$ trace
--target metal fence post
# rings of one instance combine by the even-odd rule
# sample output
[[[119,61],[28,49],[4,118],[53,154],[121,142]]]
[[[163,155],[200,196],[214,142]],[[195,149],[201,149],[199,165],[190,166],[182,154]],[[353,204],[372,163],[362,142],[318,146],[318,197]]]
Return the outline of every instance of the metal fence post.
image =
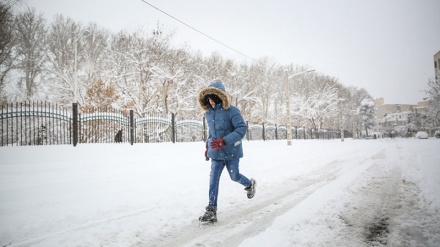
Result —
[[[1,132],[4,133],[5,133],[3,129],[3,128],[4,123],[3,125],[4,120],[3,122],[4,112],[4,108],[2,104],[1,107]],[[1,146],[4,146],[3,134],[2,136],[1,134]]]
[[[72,122],[73,130],[73,146],[75,147],[77,145],[78,141],[78,108],[77,103],[73,103],[72,105],[73,113],[73,120],[72,118],[73,124]]]
[[[175,138],[176,140],[175,135],[176,137],[175,132],[176,134],[175,129],[175,116],[173,112],[171,115],[171,121],[172,127],[171,125],[172,129],[172,142],[175,143]]]
[[[263,141],[266,141],[265,128],[264,121],[262,124],[262,131]]]
[[[132,110],[130,110],[130,124],[129,122],[130,126],[130,144],[133,145],[134,141],[134,111]]]

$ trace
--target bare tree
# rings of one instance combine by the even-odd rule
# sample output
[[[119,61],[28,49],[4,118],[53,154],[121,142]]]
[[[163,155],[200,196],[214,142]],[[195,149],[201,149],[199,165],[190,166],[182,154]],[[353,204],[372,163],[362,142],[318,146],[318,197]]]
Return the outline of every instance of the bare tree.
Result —
[[[0,97],[6,97],[5,95],[4,88],[6,84],[8,75],[11,71],[13,67],[14,58],[13,53],[13,47],[14,43],[13,34],[13,19],[12,6],[17,1],[1,1],[0,4]]]
[[[229,93],[235,100],[238,107],[240,108],[245,119],[252,123],[270,122],[268,114],[271,103],[270,96],[273,92],[274,85],[271,77],[274,72],[273,70],[269,70],[269,59],[263,58],[257,63],[249,65],[244,64],[235,66],[237,69],[233,73],[233,77],[234,87],[231,88]]]
[[[98,27],[97,25],[92,23],[85,27],[76,39],[77,39],[77,54],[76,75],[74,75],[78,83],[77,101],[82,105],[86,105],[89,103],[87,91],[102,81],[106,84],[114,84],[111,78],[111,72],[113,68],[107,66],[106,60],[109,58],[109,50],[108,45],[111,35],[109,31]]]
[[[273,122],[273,117],[276,115],[269,111],[271,110],[276,102],[273,97],[279,93],[278,89],[277,84],[281,84],[282,81],[280,77],[276,75],[276,71],[272,69],[275,64],[267,58],[259,59],[259,63],[255,63],[251,68],[249,76],[251,79],[249,82],[252,87],[254,91],[253,99],[256,99],[255,104],[250,104],[255,106],[253,112],[251,119],[259,123],[264,123]]]
[[[50,88],[51,96],[55,102],[59,102],[64,105],[69,105],[73,102],[80,100],[79,94],[81,85],[83,84],[85,76],[78,68],[84,64],[85,58],[82,39],[82,35],[86,34],[85,29],[71,19],[58,15],[50,27],[47,38],[45,73],[44,77],[45,81]],[[75,50],[77,51],[75,57]]]
[[[374,126],[375,122],[375,108],[374,101],[371,99],[363,99],[358,109],[358,113],[365,128],[366,134],[367,137],[368,135],[368,129]]]
[[[23,96],[21,97],[29,101],[37,92],[38,82],[37,77],[41,74],[44,60],[45,42],[45,36],[46,32],[45,25],[45,20],[41,14],[37,16],[35,9],[28,9],[27,11],[17,15],[15,19],[15,52],[17,56],[16,65],[16,69],[19,74],[18,87]]]
[[[161,74],[166,73],[172,77],[179,75],[180,71],[169,71],[165,70],[166,60],[171,58],[168,55],[169,44],[168,44],[170,37],[159,31],[154,31],[153,36],[145,35],[144,30],[140,30],[130,34],[121,32],[114,36],[110,43],[110,60],[108,60],[109,66],[113,69],[111,77],[116,82],[124,100],[134,107],[135,111],[138,116],[144,116],[148,112],[166,112],[167,110],[164,104],[161,104],[162,93],[166,92],[166,88],[171,81],[162,80]]]
[[[317,129],[323,128],[326,122],[332,119],[338,118],[342,110],[341,106],[342,102],[340,100],[339,93],[340,89],[336,79],[326,76],[316,76],[314,82],[315,80],[314,86],[307,101],[309,106],[308,113],[308,118],[311,124],[312,128]]]
[[[440,79],[438,78],[436,79],[431,79],[428,83],[428,87],[426,91],[425,92],[427,96],[427,98],[426,98],[430,103],[427,113],[428,120],[434,123],[435,126],[440,126]]]
[[[231,74],[230,82],[230,89],[227,89],[228,93],[231,97],[232,103],[240,109],[243,116],[245,120],[252,122],[258,122],[252,117],[253,107],[258,101],[255,84],[259,80],[254,80],[252,75],[253,67],[246,64],[240,64],[235,66]]]

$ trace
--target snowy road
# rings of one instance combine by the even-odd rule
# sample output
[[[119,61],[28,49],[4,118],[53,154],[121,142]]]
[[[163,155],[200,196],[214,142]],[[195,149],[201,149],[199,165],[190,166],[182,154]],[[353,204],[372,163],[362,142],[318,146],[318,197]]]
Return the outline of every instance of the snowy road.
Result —
[[[196,229],[197,221],[177,231],[169,234],[167,238],[153,239],[146,246],[171,246],[235,246],[248,238],[241,246],[272,246],[278,230],[263,232],[272,225],[276,217],[281,217],[283,227],[290,227],[291,233],[299,232],[297,241],[286,242],[284,238],[279,244],[287,246],[321,245],[330,246],[366,246],[370,245],[413,246],[437,246],[433,243],[440,243],[440,217],[437,210],[429,210],[418,198],[420,190],[406,173],[416,174],[419,168],[413,153],[403,149],[401,145],[396,144],[371,154],[370,159],[356,160],[356,166],[346,167],[355,160],[337,160],[310,172],[305,176],[289,179],[283,182],[281,188],[273,188],[275,192],[266,190],[258,196],[266,198],[250,208],[239,205],[240,210],[235,210],[233,214],[225,215],[220,214],[221,222],[214,225],[202,226]],[[320,227],[306,234],[312,236],[306,242],[300,233],[302,224],[311,224]],[[308,209],[314,212],[313,216],[301,217],[301,212]],[[325,236],[322,240],[315,242],[309,241],[320,237],[326,230],[331,237]],[[301,218],[295,224],[291,223],[294,217]],[[349,188],[355,182],[363,185]],[[320,214],[325,207],[326,218]],[[348,195],[340,195],[333,191],[344,192]],[[343,201],[336,200],[341,197]]]
[[[158,246],[181,246],[185,245],[192,246],[234,246],[246,239],[254,236],[263,231],[272,224],[276,217],[283,215],[307,198],[312,194],[335,179],[337,173],[342,169],[330,163],[327,167],[323,167],[323,170],[316,174],[312,174],[305,179],[297,178],[292,178],[282,182],[282,186],[273,188],[274,191],[265,190],[261,193],[259,193],[259,197],[264,198],[250,207],[246,207],[246,201],[237,206],[237,210],[225,213],[220,212],[217,218],[221,219],[218,223],[205,225],[201,225],[195,220],[189,225],[173,233],[169,233],[169,239],[164,241],[162,237],[159,239],[153,239],[146,245],[153,246],[159,242],[163,242]]]
[[[242,187],[230,181],[226,173],[222,175],[218,216],[219,222],[212,225],[200,225],[197,219],[206,204],[207,177],[209,173],[209,163],[201,160],[202,143],[136,145],[85,145],[77,147],[9,147],[0,149],[1,160],[0,169],[0,246],[378,246],[440,246],[440,139],[423,140],[411,139],[352,140],[346,139],[345,143],[338,140],[319,140],[295,141],[291,147],[287,147],[285,141],[259,142],[245,142],[245,156],[240,165],[242,173],[258,180],[258,195],[252,200],[247,199]],[[29,155],[16,156],[24,151]]]

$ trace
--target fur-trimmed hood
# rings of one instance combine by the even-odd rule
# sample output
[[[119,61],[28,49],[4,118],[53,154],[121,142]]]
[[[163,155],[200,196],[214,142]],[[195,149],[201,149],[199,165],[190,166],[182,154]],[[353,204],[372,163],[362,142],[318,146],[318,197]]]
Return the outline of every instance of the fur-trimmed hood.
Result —
[[[222,103],[223,109],[228,109],[230,106],[230,101],[228,96],[225,92],[225,88],[221,81],[214,81],[212,84],[207,87],[200,90],[198,94],[198,100],[201,107],[207,112],[209,111],[209,107],[206,103],[205,100],[205,96],[212,94],[216,95],[221,99]]]

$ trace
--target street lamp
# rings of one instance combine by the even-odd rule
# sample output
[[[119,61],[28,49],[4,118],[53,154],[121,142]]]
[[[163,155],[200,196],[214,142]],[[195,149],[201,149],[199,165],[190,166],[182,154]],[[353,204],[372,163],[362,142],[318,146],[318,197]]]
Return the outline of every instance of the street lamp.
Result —
[[[299,72],[292,75],[288,76],[287,69],[285,71],[285,79],[286,99],[286,107],[288,120],[287,121],[287,145],[291,145],[292,135],[291,126],[291,122],[290,103],[290,92],[288,80],[295,76],[302,75],[300,74],[308,73],[316,70],[312,69],[310,69],[305,71]]]
[[[77,103],[78,99],[78,89],[77,72],[77,48],[79,39],[81,39],[81,38],[89,35],[91,33],[87,30],[83,30],[79,35],[74,41],[74,102]]]

